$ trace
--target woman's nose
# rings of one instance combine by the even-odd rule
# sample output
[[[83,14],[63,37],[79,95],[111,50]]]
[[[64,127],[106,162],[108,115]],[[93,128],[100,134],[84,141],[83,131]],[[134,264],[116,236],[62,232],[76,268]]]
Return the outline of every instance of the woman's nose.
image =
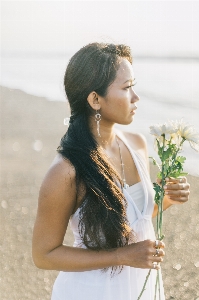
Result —
[[[139,101],[140,99],[138,95],[133,91],[132,96],[132,101],[133,103]]]

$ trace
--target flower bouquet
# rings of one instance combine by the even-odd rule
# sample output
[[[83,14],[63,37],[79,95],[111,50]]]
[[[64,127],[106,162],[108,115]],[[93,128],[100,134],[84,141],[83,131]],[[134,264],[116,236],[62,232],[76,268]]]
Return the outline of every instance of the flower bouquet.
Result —
[[[180,151],[182,150],[183,144],[187,139],[190,145],[194,150],[199,151],[199,134],[195,132],[194,128],[182,120],[178,121],[170,121],[162,125],[158,124],[150,127],[150,132],[155,138],[154,145],[160,159],[160,163],[158,163],[153,157],[149,157],[152,159],[154,165],[158,167],[159,171],[157,175],[160,183],[153,183],[155,192],[155,202],[158,208],[157,219],[157,240],[163,240],[164,236],[162,231],[163,221],[163,200],[165,195],[164,188],[166,182],[166,178],[170,177],[177,178],[184,176],[188,174],[183,171],[183,165],[186,159],[184,156],[179,155]],[[160,274],[158,269],[157,274],[155,288],[155,295],[154,300],[156,299],[158,292],[159,294],[158,299],[161,299],[160,292],[160,284],[159,282]],[[141,299],[141,297],[145,289],[147,281],[150,275],[151,270],[150,269],[147,276],[142,290],[137,300]]]

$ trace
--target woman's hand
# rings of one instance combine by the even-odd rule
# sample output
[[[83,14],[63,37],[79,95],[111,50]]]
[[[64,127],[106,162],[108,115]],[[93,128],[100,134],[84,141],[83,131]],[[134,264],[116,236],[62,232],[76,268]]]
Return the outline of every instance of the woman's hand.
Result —
[[[166,178],[166,184],[164,187],[166,199],[166,201],[172,205],[173,204],[181,204],[187,202],[189,198],[190,190],[190,185],[191,184],[187,183],[187,179],[186,177],[182,177],[180,178]]]
[[[119,255],[119,265],[124,265],[133,267],[137,268],[152,269],[156,269],[156,270],[160,268],[159,263],[161,263],[165,254],[164,250],[165,244],[161,241],[147,240],[143,240],[145,241],[138,242],[118,249]]]
[[[165,192],[165,196],[163,202],[163,210],[165,210],[174,204],[182,204],[188,201],[190,192],[189,187],[190,189],[190,185],[187,181],[186,177],[177,178],[173,178],[169,177],[170,178],[166,178],[166,184],[164,187]],[[157,204],[155,204],[154,207],[154,209],[152,217],[154,217],[157,215],[158,209]],[[161,184],[161,180],[157,178],[157,182],[160,186]]]

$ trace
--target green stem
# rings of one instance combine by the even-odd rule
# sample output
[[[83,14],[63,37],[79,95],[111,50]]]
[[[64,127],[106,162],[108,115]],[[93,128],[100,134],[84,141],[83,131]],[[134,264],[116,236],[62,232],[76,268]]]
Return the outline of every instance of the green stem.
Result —
[[[175,163],[176,158],[180,150],[179,148],[178,151],[177,150],[171,159],[172,160],[172,164],[167,172],[166,177],[170,175],[169,174],[173,169],[173,167]]]
[[[163,222],[163,208],[164,190],[165,181],[164,166],[164,151],[165,141],[165,137],[163,134],[163,145],[162,160],[161,177],[162,177],[161,186],[161,193],[158,205],[157,223],[157,230],[158,240],[162,240],[163,238],[162,232]],[[157,294],[157,288],[159,292],[159,300],[161,300],[160,288],[159,273],[159,269],[157,272],[156,278],[155,291],[154,300],[156,300]]]
[[[157,235],[158,241],[161,237],[161,221],[162,223],[161,216],[161,203],[159,203],[158,208],[159,214],[158,215],[158,219],[159,221],[158,222]]]
[[[162,169],[161,167],[162,183],[161,185],[162,189],[161,194],[158,205],[157,222],[157,230],[158,240],[162,240],[163,238],[162,232],[163,218],[163,207],[164,189],[165,182],[164,171],[164,151],[165,141],[165,137],[163,134],[163,142],[162,161]],[[150,269],[147,275],[142,289],[139,296],[138,296],[137,300],[140,300],[145,290],[147,282],[151,272],[151,269]],[[159,289],[159,300],[160,298],[160,288],[159,275],[159,271],[158,269],[157,273],[155,289],[155,297],[154,299],[156,300],[157,288]]]
[[[156,227],[158,231],[159,225],[159,206],[158,204],[158,209],[156,221],[156,226],[158,227]]]
[[[165,137],[163,134],[163,147],[162,164],[161,175],[162,179],[161,184],[162,189],[161,193],[161,197],[159,205],[160,205],[159,214],[160,222],[159,220],[159,225],[157,229],[158,233],[160,234],[158,234],[158,238],[159,240],[162,236],[162,230],[163,218],[162,213],[163,215],[163,207],[164,191],[165,180],[164,173],[164,151],[165,141]]]
[[[159,300],[161,300],[160,286],[160,275],[159,277],[160,273],[159,274],[160,270],[159,269],[157,274],[158,278],[158,284],[159,296]]]
[[[157,292],[157,288],[158,280],[158,276],[156,276],[155,292],[154,299],[155,300],[156,300]]]
[[[176,158],[178,154],[181,149],[182,144],[183,144],[186,139],[184,138],[182,138],[182,140],[180,144],[178,149],[171,158],[172,164],[169,168],[167,172],[165,177],[168,177],[170,172],[173,170],[173,167],[175,163]]]
[[[138,300],[140,300],[142,296],[142,295],[145,290],[146,285],[151,272],[151,269],[150,269],[146,277],[143,287],[139,296],[137,299]]]
[[[161,239],[162,235],[163,218],[163,204],[164,194],[164,190],[162,190],[160,202],[160,210],[159,208],[160,213],[159,218],[160,218],[159,225],[159,234],[158,239]]]

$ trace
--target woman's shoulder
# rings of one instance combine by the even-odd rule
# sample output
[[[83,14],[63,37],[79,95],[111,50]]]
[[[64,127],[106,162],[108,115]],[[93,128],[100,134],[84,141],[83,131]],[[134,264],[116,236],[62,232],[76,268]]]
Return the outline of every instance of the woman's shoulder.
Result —
[[[61,154],[57,154],[51,164],[49,170],[51,172],[55,172],[57,171],[62,174],[70,175],[71,178],[75,178],[76,173],[75,170],[74,166],[72,164],[68,159],[64,158]]]
[[[135,133],[133,132],[123,131],[119,130],[120,134],[124,136],[133,150],[142,151],[146,151],[147,149],[147,142],[145,136],[142,134]]]
[[[61,154],[57,154],[53,161],[47,174],[47,177],[49,177],[48,184],[48,186],[50,182],[54,187],[55,188],[62,191],[67,194],[67,199],[72,199],[71,200],[71,203],[73,203],[73,209],[72,213],[74,213],[79,206],[86,193],[86,188],[84,183],[81,179],[78,181],[78,185],[77,186],[76,175],[76,171],[74,167],[71,162],[67,159],[64,158]]]
[[[127,141],[129,145],[135,152],[136,153],[140,155],[145,162],[148,169],[149,171],[149,164],[148,155],[147,144],[145,136],[141,134],[129,132],[124,131],[120,131],[120,134],[124,136]]]
[[[44,186],[48,186],[52,184],[53,182],[53,186],[59,185],[58,186],[64,185],[63,186],[67,185],[68,187],[70,186],[74,186],[75,184],[75,180],[76,174],[75,169],[69,160],[66,159],[61,156],[63,155],[57,154],[51,164],[48,170],[44,179],[43,184]]]

